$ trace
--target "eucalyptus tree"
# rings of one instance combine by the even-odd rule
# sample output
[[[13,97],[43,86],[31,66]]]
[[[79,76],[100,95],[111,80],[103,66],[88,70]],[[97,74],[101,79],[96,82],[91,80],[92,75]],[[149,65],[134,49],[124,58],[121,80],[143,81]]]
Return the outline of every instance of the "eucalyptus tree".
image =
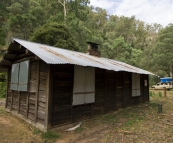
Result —
[[[153,62],[155,66],[155,69],[164,71],[167,75],[167,76],[171,76],[173,71],[173,24],[169,24],[168,26],[160,31],[159,34],[158,38],[153,50],[152,49],[153,58]]]
[[[10,1],[11,0],[1,0],[0,3],[0,48],[4,47],[5,45],[5,35],[6,37],[5,30],[5,24],[8,18],[8,14],[9,16],[7,9],[6,11],[6,6],[9,6],[11,4]]]
[[[33,34],[31,38],[31,42],[32,41],[57,47],[71,50],[78,51],[79,51],[79,47],[77,42],[74,39],[68,28],[64,25],[56,23],[48,23],[44,25],[36,30]]]
[[[57,0],[58,3],[61,4],[62,8],[63,6],[63,14],[65,22],[66,22],[67,18],[67,15],[71,13],[72,12],[74,12],[77,17],[80,17],[84,14],[82,9],[86,7],[89,2],[89,0]]]
[[[12,37],[15,37],[28,40],[31,34],[32,32],[33,34],[34,29],[38,26],[37,23],[39,20],[29,11],[32,11],[33,12],[30,7],[31,1],[33,1],[34,0],[27,1],[29,0],[15,0],[17,1],[13,1],[11,5],[8,7],[5,8],[9,11],[9,17],[6,24],[6,31],[7,35],[6,39],[8,44],[10,42]],[[32,7],[33,9],[33,6]]]

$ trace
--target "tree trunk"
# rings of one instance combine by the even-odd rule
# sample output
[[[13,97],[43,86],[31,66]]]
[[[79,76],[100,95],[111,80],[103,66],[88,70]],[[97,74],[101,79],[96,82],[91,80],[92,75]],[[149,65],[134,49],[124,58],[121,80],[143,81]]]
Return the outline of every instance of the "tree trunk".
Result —
[[[64,10],[63,9],[64,13],[64,20],[66,24],[67,9],[66,8],[66,0],[62,0],[64,1],[62,3],[61,0],[58,0],[58,2],[62,5]]]

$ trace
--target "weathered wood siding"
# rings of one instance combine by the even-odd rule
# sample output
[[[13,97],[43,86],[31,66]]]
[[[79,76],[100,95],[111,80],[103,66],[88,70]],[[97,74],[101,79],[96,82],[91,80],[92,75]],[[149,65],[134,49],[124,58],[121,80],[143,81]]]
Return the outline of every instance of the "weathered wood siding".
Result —
[[[12,102],[11,94],[12,94],[10,89],[11,79],[11,73],[10,72],[6,73],[8,74],[7,89],[6,96],[6,108],[10,110],[11,108],[11,100]],[[11,71],[11,69],[7,70],[10,71]]]
[[[8,87],[7,98],[7,102],[6,107],[10,110],[17,113],[22,115],[27,118],[33,121],[38,122],[44,125],[45,125],[45,121],[46,115],[45,116],[46,98],[46,92],[47,90],[46,85],[47,69],[47,65],[46,63],[42,61],[41,61],[34,60],[30,61],[30,70],[29,75],[28,92],[24,92],[14,91],[10,90],[11,71],[10,69],[8,81],[9,86]]]
[[[26,103],[27,97],[27,93],[23,92],[20,94],[20,106],[19,113],[23,115],[24,116],[26,116],[26,108],[27,110]]]
[[[131,97],[132,99],[131,94],[132,89],[131,84],[131,73],[129,72],[123,72],[123,106],[124,108],[127,107],[131,106]]]
[[[149,94],[148,91],[149,90],[148,86],[144,86],[144,80],[148,80],[148,75],[141,75],[140,85],[141,87],[141,96],[133,97],[131,96],[132,92],[132,73],[128,72],[117,72],[105,70],[103,69],[95,68],[95,103],[91,104],[88,104],[72,106],[73,91],[74,65],[52,65],[51,72],[53,74],[52,78],[53,82],[53,88],[51,118],[51,126],[55,126],[65,124],[76,122],[85,119],[101,114],[105,114],[116,110],[120,108],[124,108],[141,103],[142,102],[148,101]]]
[[[123,107],[123,101],[124,103],[123,99],[124,101],[123,96],[123,72],[115,72],[115,77],[116,85],[115,89],[116,87],[115,91],[116,90],[117,106],[117,108],[119,108]]]
[[[37,75],[37,61],[31,61],[30,64],[30,73],[29,88],[29,92],[27,92],[28,96],[27,94],[28,98],[28,104],[26,99],[26,103],[28,106],[28,112],[26,113],[28,118],[34,121],[35,119],[35,111],[36,105],[35,107],[36,101],[36,91]]]
[[[128,72],[117,72],[105,70],[103,69],[95,68],[95,102],[91,104],[88,104],[72,106],[73,96],[74,67],[74,65],[48,65],[44,62],[40,60],[31,60],[30,63],[29,84],[29,88],[28,92],[10,91],[10,80],[11,72],[9,75],[8,82],[9,86],[7,94],[7,102],[6,107],[12,111],[22,115],[36,123],[41,123],[45,127],[49,127],[71,123],[79,121],[85,119],[90,118],[94,116],[108,113],[116,110],[120,108],[124,108],[144,102],[149,101],[149,85],[145,86],[144,84],[144,80],[148,80],[148,75],[140,75],[140,84],[141,96],[133,97],[131,96],[132,90],[132,74]],[[50,77],[49,76],[48,71],[50,66]],[[50,82],[48,82],[48,76],[50,79]],[[47,104],[48,100],[50,105]],[[51,86],[47,85],[51,83]]]
[[[51,69],[51,73],[53,74],[53,89],[52,108],[52,126],[65,123],[69,123],[71,122],[72,114],[72,106],[73,88],[73,84],[74,70],[74,66],[72,65],[52,65]]]
[[[47,94],[46,96],[47,89],[46,84],[47,82],[46,81],[48,69],[47,68],[48,65],[45,62],[41,61],[40,60],[39,68],[40,66],[39,71],[39,78],[38,93],[38,103],[37,107],[38,105],[37,110],[38,110],[37,117],[38,121],[44,124],[45,123],[46,113],[46,105],[47,107],[46,98]]]
[[[93,115],[97,115],[102,114],[104,113],[105,95],[104,97],[105,93],[105,70],[103,69],[96,68],[95,71],[95,102],[93,108]]]
[[[149,102],[149,76],[147,75],[141,75],[143,76],[143,80],[147,80],[147,86],[143,86],[144,88],[143,92],[144,96],[144,102],[147,102],[145,101]],[[143,83],[144,85],[144,82]]]
[[[104,100],[105,104],[105,113],[107,113],[111,111],[114,111],[116,109],[115,104],[116,106],[115,100],[116,96],[115,95],[115,73],[116,72],[112,71],[105,70],[105,96],[104,94],[105,98],[105,102]]]
[[[12,106],[11,110],[15,112],[17,112],[19,100],[18,102],[18,92],[17,91],[13,91],[12,94]]]

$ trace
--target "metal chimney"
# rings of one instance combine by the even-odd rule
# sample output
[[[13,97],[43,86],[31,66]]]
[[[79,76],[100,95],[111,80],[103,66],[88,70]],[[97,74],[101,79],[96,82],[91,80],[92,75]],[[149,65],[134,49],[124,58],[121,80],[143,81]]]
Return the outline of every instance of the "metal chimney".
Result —
[[[90,56],[91,55],[99,57],[101,56],[101,54],[98,50],[98,46],[99,44],[91,42],[86,42],[88,43],[88,47],[87,52]]]

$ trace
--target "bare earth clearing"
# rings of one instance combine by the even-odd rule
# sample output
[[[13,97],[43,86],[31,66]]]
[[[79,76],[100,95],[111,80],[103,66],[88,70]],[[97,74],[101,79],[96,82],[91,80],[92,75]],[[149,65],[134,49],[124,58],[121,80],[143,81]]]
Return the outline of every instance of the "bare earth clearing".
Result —
[[[173,142],[173,91],[167,91],[167,97],[162,96],[164,95],[162,91],[150,91],[150,103],[146,103],[121,110],[111,113],[108,115],[100,116],[87,121],[83,121],[81,127],[74,131],[70,132],[56,131],[61,137],[56,140],[55,142],[60,143],[115,143],[151,143],[149,142],[156,143],[167,143]],[[2,99],[0,101],[0,136],[1,134],[0,142],[5,143],[42,143],[40,142],[49,143],[54,142],[53,140],[46,140],[41,137],[41,131],[37,134],[33,133],[36,129],[22,120],[16,117],[5,111]],[[163,104],[163,112],[159,114],[157,113],[158,107],[158,103]]]

